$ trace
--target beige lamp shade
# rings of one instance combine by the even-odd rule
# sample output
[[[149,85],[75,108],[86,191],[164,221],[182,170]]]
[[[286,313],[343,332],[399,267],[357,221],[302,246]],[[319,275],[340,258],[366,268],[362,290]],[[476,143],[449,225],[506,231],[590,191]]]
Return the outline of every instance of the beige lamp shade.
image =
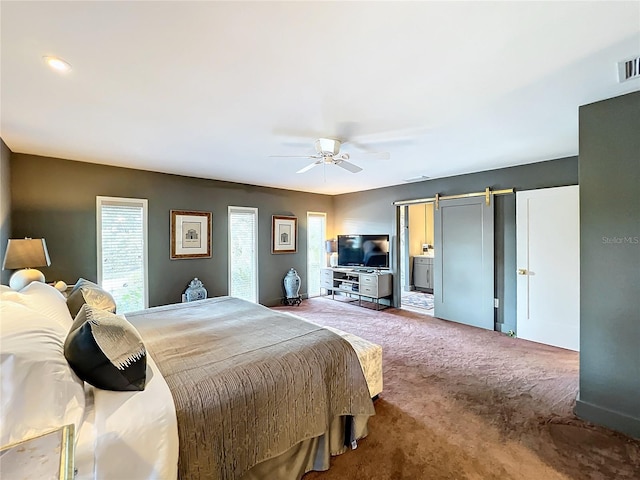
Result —
[[[327,240],[325,246],[326,244],[326,249],[327,253],[330,253],[329,262],[330,266],[332,267],[336,267],[338,263],[337,242],[334,238],[333,240]]]
[[[326,240],[326,244],[325,242],[326,248],[326,252],[329,253],[333,253],[337,252],[337,241],[335,240]]]
[[[9,239],[3,264],[3,269],[23,269],[15,272],[10,279],[9,286],[15,290],[19,290],[33,281],[39,281],[44,282],[45,278],[41,272],[32,268],[33,267],[49,266],[51,264],[45,240],[44,238],[38,239],[24,238],[26,239]]]

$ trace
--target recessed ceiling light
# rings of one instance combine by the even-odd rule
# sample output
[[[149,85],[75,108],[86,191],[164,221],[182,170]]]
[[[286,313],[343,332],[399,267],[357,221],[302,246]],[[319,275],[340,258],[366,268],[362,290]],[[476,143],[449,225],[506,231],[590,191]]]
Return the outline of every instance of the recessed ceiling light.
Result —
[[[71,65],[67,62],[59,57],[51,56],[45,56],[44,59],[47,64],[53,69],[60,72],[66,72],[71,70]]]

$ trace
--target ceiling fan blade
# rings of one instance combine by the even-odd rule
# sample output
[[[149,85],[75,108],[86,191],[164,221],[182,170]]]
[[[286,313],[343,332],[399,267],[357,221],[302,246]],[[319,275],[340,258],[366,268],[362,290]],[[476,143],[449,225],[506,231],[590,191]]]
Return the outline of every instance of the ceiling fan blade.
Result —
[[[363,146],[369,151],[375,150],[376,146],[393,144],[398,146],[415,144],[416,140],[427,134],[433,133],[433,127],[419,127],[415,128],[408,128],[396,130],[384,130],[373,133],[358,135],[348,140]]]
[[[335,132],[338,137],[345,143],[349,141],[353,137],[357,136],[357,131],[359,126],[357,122],[351,121],[341,121],[336,124]]]
[[[269,158],[309,158],[314,159],[321,158],[320,156],[316,155],[269,155]]]
[[[356,173],[362,171],[362,168],[356,165],[345,160],[336,160],[335,164],[353,173]]]
[[[296,172],[297,173],[304,173],[308,171],[317,165],[321,164],[323,162],[320,160],[317,161],[312,163],[304,167]]]
[[[279,140],[279,143],[292,146],[312,146],[314,139],[321,137],[323,132],[283,129],[278,129],[272,132],[275,137]]]
[[[362,159],[371,160],[369,159],[378,160],[390,160],[390,152],[371,152],[369,153],[355,153],[351,155],[351,159]]]
[[[343,142],[342,141],[342,146],[349,150],[356,150],[361,153],[373,153],[373,150],[371,148],[356,141],[350,140],[352,139],[348,139]]]
[[[373,152],[371,153],[365,154],[367,158],[373,159],[384,160],[389,160],[390,158],[390,153],[388,152]]]

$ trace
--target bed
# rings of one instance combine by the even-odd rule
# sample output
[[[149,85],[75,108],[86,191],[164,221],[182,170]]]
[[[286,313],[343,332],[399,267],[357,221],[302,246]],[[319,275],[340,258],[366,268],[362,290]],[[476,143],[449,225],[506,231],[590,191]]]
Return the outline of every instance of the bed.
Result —
[[[229,297],[158,307],[125,315],[143,337],[147,351],[147,379],[145,389],[139,392],[117,392],[99,389],[82,382],[67,365],[61,352],[72,319],[62,295],[45,284],[31,284],[18,293],[2,287],[0,307],[2,323],[2,446],[72,422],[76,427],[76,479],[173,479],[298,479],[307,471],[328,469],[330,455],[343,453],[367,433],[367,421],[374,412],[371,398],[381,390],[381,351],[379,347],[349,334],[329,330],[292,315]]]

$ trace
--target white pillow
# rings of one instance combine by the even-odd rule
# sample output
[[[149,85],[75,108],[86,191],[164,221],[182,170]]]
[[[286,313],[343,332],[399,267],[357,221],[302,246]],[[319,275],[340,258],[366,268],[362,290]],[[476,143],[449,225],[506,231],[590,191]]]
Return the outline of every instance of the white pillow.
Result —
[[[7,301],[3,298],[0,302],[0,351],[1,369],[0,376],[2,380],[0,390],[0,446],[24,440],[71,423],[78,429],[84,415],[85,401],[83,383],[74,373],[64,357],[63,349],[67,328],[45,316],[16,302]]]
[[[19,291],[10,290],[6,292],[3,288],[0,298],[3,302],[8,301],[16,302],[57,322],[61,325],[68,331],[73,321],[66,303],[66,299],[62,293],[53,287],[41,282],[32,282]]]

